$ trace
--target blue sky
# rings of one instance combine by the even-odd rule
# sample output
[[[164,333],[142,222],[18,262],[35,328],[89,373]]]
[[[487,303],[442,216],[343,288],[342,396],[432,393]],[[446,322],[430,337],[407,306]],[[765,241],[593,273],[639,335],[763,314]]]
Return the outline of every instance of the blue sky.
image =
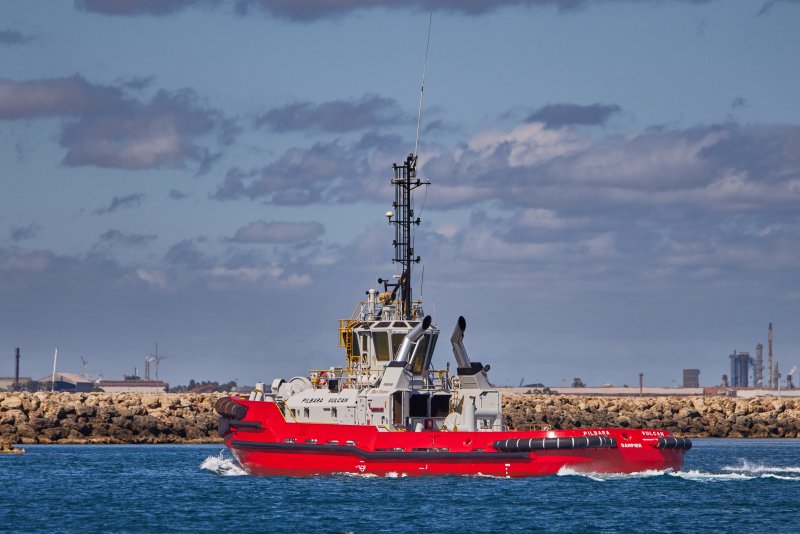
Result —
[[[118,378],[133,371],[155,347],[167,356],[159,375],[174,385],[208,378],[247,384],[341,364],[335,320],[349,317],[372,279],[393,274],[391,232],[382,215],[391,203],[391,166],[412,151],[429,16],[433,13],[420,139],[420,176],[434,183],[425,199],[416,244],[425,265],[424,304],[445,332],[464,314],[469,324],[465,343],[473,358],[491,364],[494,383],[534,382],[560,386],[578,376],[590,385],[635,383],[640,371],[649,385],[676,385],[684,368],[700,368],[701,385],[718,385],[733,350],[752,352],[774,323],[774,351],[784,373],[800,362],[800,282],[800,72],[797,68],[799,2],[538,0],[511,2],[424,0],[410,4],[396,2],[245,0],[81,0],[46,4],[13,0],[0,5],[0,349],[8,355],[0,374],[13,375],[13,348],[22,348],[22,374],[40,377],[51,371],[53,349],[59,347],[60,370],[79,372],[82,355],[92,372]],[[450,352],[442,345],[433,363],[444,368]]]

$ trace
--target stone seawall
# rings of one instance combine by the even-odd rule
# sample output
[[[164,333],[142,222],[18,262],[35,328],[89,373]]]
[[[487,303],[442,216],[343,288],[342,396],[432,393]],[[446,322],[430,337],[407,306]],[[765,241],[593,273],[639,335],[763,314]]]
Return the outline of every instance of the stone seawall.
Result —
[[[41,444],[214,443],[223,442],[217,435],[217,416],[214,412],[214,402],[224,394],[136,394],[0,393],[0,444]],[[608,398],[512,394],[503,396],[503,412],[506,424],[518,430],[548,427],[555,429],[592,428],[639,428],[669,430],[682,437],[798,437],[800,433],[800,399],[782,399],[772,398],[738,399],[710,397]]]
[[[504,423],[519,430],[549,426],[553,429],[598,428],[628,428],[668,430],[680,437],[754,437],[758,438],[783,437],[793,438],[800,436],[800,399],[763,398],[737,399],[722,397],[682,397],[602,398],[594,397],[512,394],[503,396]]]
[[[0,393],[0,442],[30,444],[41,443],[80,444],[177,443],[213,443],[222,442],[217,433],[217,417],[213,406],[222,393],[200,394],[185,393],[181,394],[83,393],[40,393]]]

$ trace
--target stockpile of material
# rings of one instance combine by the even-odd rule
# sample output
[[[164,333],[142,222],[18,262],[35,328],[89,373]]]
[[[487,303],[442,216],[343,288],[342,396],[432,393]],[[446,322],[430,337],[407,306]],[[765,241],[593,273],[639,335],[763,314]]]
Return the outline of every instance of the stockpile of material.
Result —
[[[718,397],[598,398],[572,396],[557,396],[522,394],[512,394],[503,396],[503,411],[505,424],[519,430],[549,426],[554,429],[597,428],[635,428],[671,431],[680,437],[798,437],[800,433],[800,399],[759,398],[745,399]]]
[[[223,394],[141,394],[119,393],[114,394],[96,393],[24,393],[0,393],[0,442],[29,444],[44,443],[208,443],[221,441],[217,434],[217,416],[213,411],[214,402]]]

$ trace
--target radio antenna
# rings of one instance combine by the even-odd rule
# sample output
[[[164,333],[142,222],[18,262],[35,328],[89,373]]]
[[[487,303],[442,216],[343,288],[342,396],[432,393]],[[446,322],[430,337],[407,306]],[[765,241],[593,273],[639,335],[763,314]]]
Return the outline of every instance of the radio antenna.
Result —
[[[418,122],[416,136],[414,155],[414,159],[416,160],[418,145],[421,114],[422,99],[424,90],[424,83],[429,46],[431,25],[432,21],[432,11],[431,13],[429,23],[429,29],[427,42],[426,47],[426,53],[423,72],[420,100],[418,118]]]

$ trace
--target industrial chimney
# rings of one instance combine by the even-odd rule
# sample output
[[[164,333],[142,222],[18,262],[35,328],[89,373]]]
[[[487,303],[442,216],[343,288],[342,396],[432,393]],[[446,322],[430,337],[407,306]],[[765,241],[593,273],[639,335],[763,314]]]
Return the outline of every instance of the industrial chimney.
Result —
[[[769,353],[768,356],[769,378],[769,389],[772,389],[777,386],[777,384],[773,385],[773,370],[772,359],[773,355],[772,350],[772,325],[770,322],[769,326],[768,343],[768,349]]]

